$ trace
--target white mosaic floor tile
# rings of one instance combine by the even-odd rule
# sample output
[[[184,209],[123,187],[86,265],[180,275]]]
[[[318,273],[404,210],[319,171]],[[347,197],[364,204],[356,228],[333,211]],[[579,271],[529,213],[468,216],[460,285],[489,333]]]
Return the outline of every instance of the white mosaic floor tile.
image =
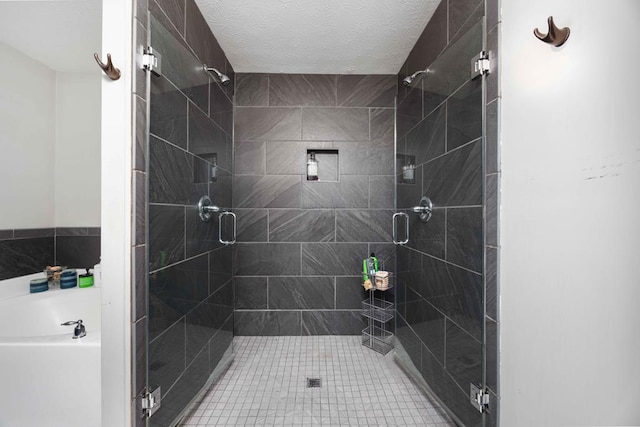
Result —
[[[443,411],[417,388],[399,367],[394,363],[392,353],[383,356],[361,345],[359,336],[258,337],[239,336],[234,338],[235,361],[218,381],[202,397],[179,426],[410,426],[456,426]],[[320,388],[307,388],[307,378],[321,378]]]

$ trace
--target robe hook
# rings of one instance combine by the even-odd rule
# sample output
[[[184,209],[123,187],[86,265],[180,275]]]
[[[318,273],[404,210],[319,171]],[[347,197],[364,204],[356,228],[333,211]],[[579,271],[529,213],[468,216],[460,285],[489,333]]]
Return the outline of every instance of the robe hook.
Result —
[[[548,21],[548,33],[546,34],[541,33],[536,27],[534,30],[534,35],[540,40],[546,43],[551,44],[558,47],[564,44],[568,38],[570,33],[570,28],[566,27],[559,29],[555,24],[552,16],[549,16]]]
[[[110,54],[107,54],[107,63],[105,64],[101,61],[99,55],[96,53],[94,53],[94,57],[96,61],[100,67],[111,80],[117,80],[120,78],[121,74],[120,70],[114,67]]]

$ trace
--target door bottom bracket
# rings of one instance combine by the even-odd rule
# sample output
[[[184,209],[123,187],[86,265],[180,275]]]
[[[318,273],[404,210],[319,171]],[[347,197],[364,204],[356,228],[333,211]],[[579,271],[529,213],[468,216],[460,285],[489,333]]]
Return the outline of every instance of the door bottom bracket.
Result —
[[[488,409],[490,396],[487,390],[473,384],[470,384],[470,402],[480,413],[484,413]]]

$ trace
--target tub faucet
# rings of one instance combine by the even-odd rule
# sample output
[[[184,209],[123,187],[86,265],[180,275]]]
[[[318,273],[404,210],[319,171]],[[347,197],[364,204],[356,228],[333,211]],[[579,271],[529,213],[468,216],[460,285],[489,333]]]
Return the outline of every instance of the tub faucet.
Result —
[[[86,330],[82,320],[78,319],[77,321],[68,321],[61,324],[61,326],[65,326],[76,325],[74,329],[74,334],[73,339],[77,339],[86,336]]]

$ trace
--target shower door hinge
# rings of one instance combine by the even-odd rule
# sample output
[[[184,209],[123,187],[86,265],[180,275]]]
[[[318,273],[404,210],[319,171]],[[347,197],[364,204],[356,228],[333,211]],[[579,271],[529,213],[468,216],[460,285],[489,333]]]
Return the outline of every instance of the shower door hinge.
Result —
[[[147,391],[142,397],[142,404],[143,416],[149,418],[160,408],[161,404],[161,388],[159,385],[156,389],[150,392]]]
[[[489,74],[490,70],[490,62],[488,53],[482,50],[480,53],[471,59],[471,78],[474,79],[483,75]]]
[[[473,384],[470,384],[470,402],[480,413],[484,413],[487,409],[489,404],[489,395],[488,391]]]
[[[162,76],[161,65],[161,55],[150,46],[145,49],[143,56],[142,62],[144,70],[152,72],[155,76]]]

